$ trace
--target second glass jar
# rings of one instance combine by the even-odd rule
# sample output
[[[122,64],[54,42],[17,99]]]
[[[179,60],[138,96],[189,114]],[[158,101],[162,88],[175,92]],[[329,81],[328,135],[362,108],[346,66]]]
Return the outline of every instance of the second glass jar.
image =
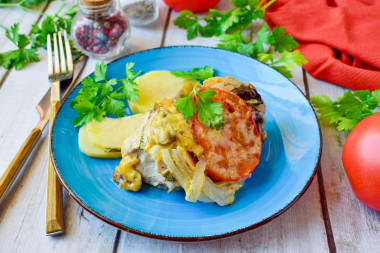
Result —
[[[152,23],[157,20],[157,19],[159,15],[159,11],[158,4],[156,0],[121,0],[121,5],[123,10],[127,16],[132,25],[137,25],[135,26],[143,25],[147,25]]]

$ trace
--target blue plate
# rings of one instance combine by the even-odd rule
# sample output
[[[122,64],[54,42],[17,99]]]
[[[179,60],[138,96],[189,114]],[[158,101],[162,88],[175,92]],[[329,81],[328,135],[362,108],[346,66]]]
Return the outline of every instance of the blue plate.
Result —
[[[121,229],[153,238],[190,241],[207,240],[233,235],[259,226],[273,219],[291,206],[309,186],[316,172],[321,152],[321,138],[319,125],[315,114],[309,102],[294,84],[275,70],[249,57],[221,49],[193,46],[180,46],[153,49],[135,53],[108,64],[107,77],[123,78],[125,74],[125,66],[127,62],[135,62],[135,69],[145,72],[156,70],[189,70],[194,67],[213,66],[217,76],[232,76],[239,81],[253,83],[266,103],[266,120],[265,129],[269,136],[264,143],[259,165],[236,195],[236,201],[231,205],[222,207],[211,203],[192,203],[184,201],[184,191],[177,191],[169,194],[165,191],[145,185],[138,193],[126,192],[110,179],[120,159],[101,159],[91,158],[80,152],[78,145],[78,130],[73,127],[73,119],[78,115],[69,105],[71,100],[76,97],[81,86],[76,87],[63,104],[54,123],[51,143],[56,171],[64,187],[71,196],[88,211],[104,221]]]

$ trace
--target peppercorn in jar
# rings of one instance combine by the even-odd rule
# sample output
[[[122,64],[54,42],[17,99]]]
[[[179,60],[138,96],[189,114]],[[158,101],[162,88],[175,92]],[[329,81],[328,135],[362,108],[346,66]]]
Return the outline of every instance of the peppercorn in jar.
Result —
[[[71,34],[77,48],[85,54],[91,57],[103,60],[114,58],[123,51],[130,34],[129,22],[127,18],[120,8],[117,0],[79,0],[79,11],[74,18],[71,29]]]

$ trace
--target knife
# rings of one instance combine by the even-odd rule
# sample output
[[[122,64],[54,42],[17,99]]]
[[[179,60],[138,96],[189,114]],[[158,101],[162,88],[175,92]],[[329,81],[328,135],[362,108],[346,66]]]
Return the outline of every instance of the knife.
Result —
[[[51,88],[49,88],[46,93],[36,107],[36,109],[40,116],[40,120],[36,126],[31,132],[16,155],[15,156],[8,167],[3,174],[0,179],[0,203],[5,193],[14,180],[20,169],[27,159],[31,151],[37,142],[41,135],[49,120],[50,113],[51,109],[50,96],[51,92]],[[87,62],[88,57],[81,55],[76,61],[77,63],[74,67],[73,78],[61,82],[61,94],[64,94],[62,99],[65,99],[70,93],[81,74]]]

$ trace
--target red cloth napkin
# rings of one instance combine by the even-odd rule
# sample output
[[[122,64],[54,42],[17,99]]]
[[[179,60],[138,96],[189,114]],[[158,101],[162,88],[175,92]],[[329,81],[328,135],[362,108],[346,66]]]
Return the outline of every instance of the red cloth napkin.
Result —
[[[266,18],[270,26],[285,26],[287,33],[292,35],[300,44],[299,49],[309,63],[303,66],[306,71],[316,78],[352,89],[380,89],[380,1],[372,0],[278,0],[268,8]]]

